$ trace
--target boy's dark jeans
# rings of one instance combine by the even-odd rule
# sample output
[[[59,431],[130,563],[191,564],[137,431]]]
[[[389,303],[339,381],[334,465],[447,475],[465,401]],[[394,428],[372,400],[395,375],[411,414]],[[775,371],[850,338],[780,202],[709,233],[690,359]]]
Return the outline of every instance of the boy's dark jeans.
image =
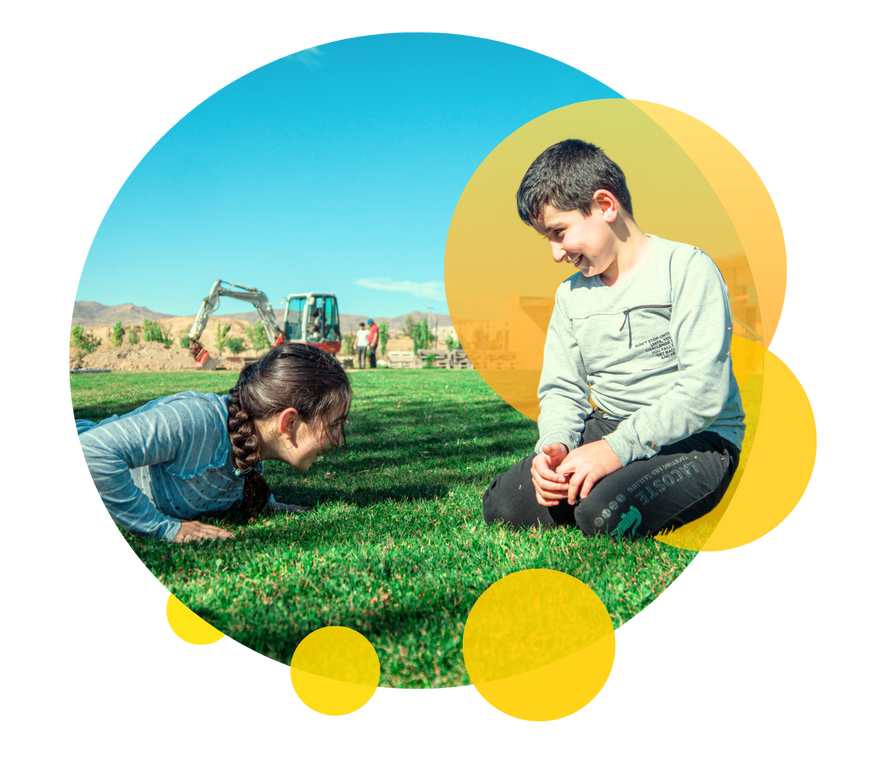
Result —
[[[586,534],[632,535],[641,536],[675,528],[697,519],[716,506],[725,493],[738,465],[739,451],[733,444],[712,432],[703,432],[664,448],[653,458],[635,461],[600,480],[585,499],[572,506],[564,500],[552,508],[537,504],[531,473],[533,454],[495,478],[483,498],[483,511],[486,523],[502,520],[514,526],[529,527],[575,524]],[[621,422],[606,420],[596,412],[586,423],[581,445],[591,443],[614,431]]]

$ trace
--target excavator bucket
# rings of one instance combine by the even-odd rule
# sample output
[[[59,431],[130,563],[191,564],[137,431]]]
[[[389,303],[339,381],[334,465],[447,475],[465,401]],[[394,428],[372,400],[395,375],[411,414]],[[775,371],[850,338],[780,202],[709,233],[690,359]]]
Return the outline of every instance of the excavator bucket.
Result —
[[[199,370],[213,370],[219,366],[220,360],[215,360],[211,358],[207,350],[203,349],[197,357],[195,361],[195,368]]]

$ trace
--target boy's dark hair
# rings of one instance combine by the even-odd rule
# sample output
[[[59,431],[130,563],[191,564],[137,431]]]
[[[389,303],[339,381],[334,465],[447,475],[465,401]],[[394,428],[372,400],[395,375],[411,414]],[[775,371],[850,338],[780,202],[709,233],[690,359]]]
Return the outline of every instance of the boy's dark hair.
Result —
[[[567,139],[546,149],[531,165],[523,178],[517,193],[517,205],[520,218],[529,225],[541,219],[543,208],[548,205],[560,211],[577,210],[586,217],[590,214],[595,192],[600,189],[608,191],[615,196],[629,214],[633,215],[631,199],[623,172],[598,146],[576,139]]]
[[[316,347],[297,343],[285,343],[274,348],[259,360],[248,365],[241,371],[237,384],[229,392],[231,399],[228,405],[228,431],[232,446],[233,466],[242,473],[245,479],[241,512],[247,519],[263,510],[270,498],[270,487],[257,469],[260,460],[258,434],[254,423],[256,419],[269,418],[291,407],[296,409],[302,421],[308,423],[320,421],[326,430],[330,415],[340,406],[347,415],[353,396],[346,372],[335,358]],[[341,429],[341,438],[345,440],[344,423]]]

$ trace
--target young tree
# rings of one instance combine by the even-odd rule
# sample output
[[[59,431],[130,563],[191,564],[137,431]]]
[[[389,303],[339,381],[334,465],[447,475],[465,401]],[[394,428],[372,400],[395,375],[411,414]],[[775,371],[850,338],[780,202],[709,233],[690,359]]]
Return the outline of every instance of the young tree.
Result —
[[[171,340],[169,327],[165,328],[157,321],[151,321],[145,318],[143,321],[143,340],[147,342],[150,341],[156,341],[161,343],[168,348],[171,344]]]
[[[246,332],[253,350],[258,351],[269,348],[270,344],[262,320],[258,320],[254,325],[249,325]]]
[[[343,335],[341,352],[341,354],[353,355],[355,350],[356,342],[356,333],[350,333]]]
[[[230,328],[230,323],[224,324],[218,321],[216,333],[216,345],[218,353],[222,354],[227,344],[227,339]]]
[[[414,336],[416,324],[414,320],[411,315],[407,315],[405,321],[405,333],[409,338],[414,339]]]
[[[237,355],[241,353],[245,345],[245,341],[241,338],[233,336],[227,336],[226,341],[227,348],[233,355]]]
[[[422,318],[413,328],[412,334],[414,349],[415,353],[420,349],[425,349],[430,348],[434,338],[433,334],[429,328],[426,319]]]
[[[379,338],[380,350],[382,357],[385,357],[389,335],[389,322],[384,321],[379,324]]]
[[[77,349],[77,354],[80,359],[86,354],[94,352],[101,342],[92,334],[85,331],[82,325],[75,325],[71,330],[71,338],[70,336],[71,345]]]
[[[111,338],[113,347],[120,347],[123,343],[124,331],[120,318],[115,323],[112,331]]]

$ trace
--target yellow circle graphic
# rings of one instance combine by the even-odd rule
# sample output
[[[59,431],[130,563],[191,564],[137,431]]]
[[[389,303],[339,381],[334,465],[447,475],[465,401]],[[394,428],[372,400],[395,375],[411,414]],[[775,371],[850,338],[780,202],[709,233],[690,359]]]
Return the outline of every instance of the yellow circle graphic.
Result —
[[[311,633],[301,641],[294,653],[290,667],[291,678],[294,689],[303,702],[313,710],[323,714],[336,716],[350,713],[360,708],[369,701],[378,686],[380,675],[380,665],[377,653],[371,644],[363,635],[347,627],[331,626],[322,628]]]
[[[818,460],[818,423],[813,402],[803,382],[785,358],[770,349],[762,351],[767,371],[754,442],[747,437],[742,450],[747,454],[721,503],[707,515],[657,539],[671,545],[700,552],[707,555],[734,551],[757,543],[781,528],[801,505],[812,482]]]
[[[193,648],[210,648],[224,642],[227,638],[224,634],[202,619],[174,595],[167,593],[164,603],[164,620],[171,635],[185,645],[189,645]]]
[[[747,431],[738,471],[721,505],[695,523],[658,538],[677,547],[698,550],[728,549],[755,540],[780,523],[796,504],[809,482],[815,455],[815,425],[809,400],[791,372],[766,348],[774,334],[786,292],[786,255],[779,218],[762,182],[746,159],[718,133],[686,114],[654,103],[610,98],[574,104],[543,115],[514,132],[487,156],[470,180],[456,208],[447,240],[445,263],[446,291],[454,326],[471,362],[490,387],[514,408],[535,421],[539,414],[538,390],[546,334],[558,285],[575,271],[569,264],[554,265],[548,244],[516,215],[515,192],[528,166],[546,147],[568,138],[580,138],[600,146],[625,172],[633,201],[634,218],[644,231],[702,248],[718,266],[728,288],[733,325],[732,360],[747,416]]]
[[[504,577],[486,590],[475,603],[466,622],[463,639],[464,659],[471,681],[482,696],[500,711],[517,718],[534,721],[554,720],[577,712],[595,697],[608,678],[614,660],[615,642],[613,626],[605,606],[588,586],[567,574],[549,570],[537,569],[517,572]]]

